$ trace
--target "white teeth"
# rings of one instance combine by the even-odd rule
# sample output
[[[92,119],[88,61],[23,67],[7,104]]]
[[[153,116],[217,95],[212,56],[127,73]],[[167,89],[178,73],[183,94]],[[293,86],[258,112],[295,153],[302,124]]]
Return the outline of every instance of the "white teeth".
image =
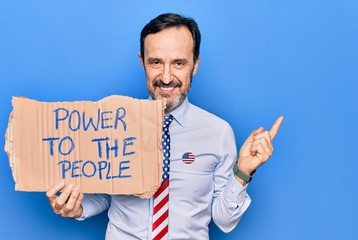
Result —
[[[166,91],[170,91],[174,89],[174,87],[161,87],[161,90]]]

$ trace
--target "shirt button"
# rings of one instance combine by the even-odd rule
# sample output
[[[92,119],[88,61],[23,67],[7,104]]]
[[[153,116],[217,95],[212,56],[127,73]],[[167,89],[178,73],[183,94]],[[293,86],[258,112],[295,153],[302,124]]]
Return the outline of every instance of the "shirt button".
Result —
[[[231,191],[233,193],[237,192],[236,191],[236,189],[232,188]]]

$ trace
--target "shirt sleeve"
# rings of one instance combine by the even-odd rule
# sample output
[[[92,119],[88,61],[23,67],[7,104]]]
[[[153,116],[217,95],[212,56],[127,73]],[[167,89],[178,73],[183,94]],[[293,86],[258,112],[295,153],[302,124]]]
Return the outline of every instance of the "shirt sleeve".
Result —
[[[79,218],[75,218],[80,221],[81,221],[101,213],[109,208],[111,198],[109,195],[103,194],[84,194],[84,198],[82,201],[83,212],[81,216]]]
[[[237,152],[234,134],[231,127],[229,125],[221,136],[220,147],[220,158],[214,172],[214,196],[212,210],[212,216],[215,223],[221,230],[227,233],[233,230],[252,201],[246,192],[248,185],[247,183],[244,188],[236,179],[233,175],[233,167],[237,159]]]

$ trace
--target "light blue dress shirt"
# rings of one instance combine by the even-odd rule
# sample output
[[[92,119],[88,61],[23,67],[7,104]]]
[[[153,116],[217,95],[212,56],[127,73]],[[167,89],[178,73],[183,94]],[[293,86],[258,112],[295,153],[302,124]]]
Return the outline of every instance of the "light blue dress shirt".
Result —
[[[237,159],[237,150],[234,135],[232,129],[228,123],[212,114],[189,103],[187,98],[183,104],[172,112],[174,119],[170,126],[171,147],[169,199],[169,239],[173,240],[196,239],[200,240],[209,239],[208,230],[208,225],[212,218],[219,228],[225,232],[229,232],[235,227],[252,200],[246,193],[247,184],[244,188],[234,177],[232,168]],[[122,239],[128,240],[135,239],[151,239],[152,216],[153,206],[153,198],[147,199],[141,199],[135,196],[86,194],[82,204],[84,211],[79,221],[100,213],[108,208],[109,221],[105,238],[109,240]],[[193,153],[196,159],[190,164],[183,163],[183,155],[189,152]]]

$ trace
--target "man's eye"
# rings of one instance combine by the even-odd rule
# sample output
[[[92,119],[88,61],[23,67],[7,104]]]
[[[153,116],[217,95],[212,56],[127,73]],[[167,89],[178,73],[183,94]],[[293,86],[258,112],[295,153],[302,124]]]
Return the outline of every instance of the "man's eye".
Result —
[[[180,68],[184,67],[185,63],[181,61],[177,61],[176,63],[175,61],[175,66],[176,68]]]
[[[149,64],[154,65],[158,65],[162,62],[158,59],[149,59],[148,62]]]
[[[148,65],[154,68],[159,68],[161,65],[161,61],[157,60],[151,60],[147,62],[150,64]]]

